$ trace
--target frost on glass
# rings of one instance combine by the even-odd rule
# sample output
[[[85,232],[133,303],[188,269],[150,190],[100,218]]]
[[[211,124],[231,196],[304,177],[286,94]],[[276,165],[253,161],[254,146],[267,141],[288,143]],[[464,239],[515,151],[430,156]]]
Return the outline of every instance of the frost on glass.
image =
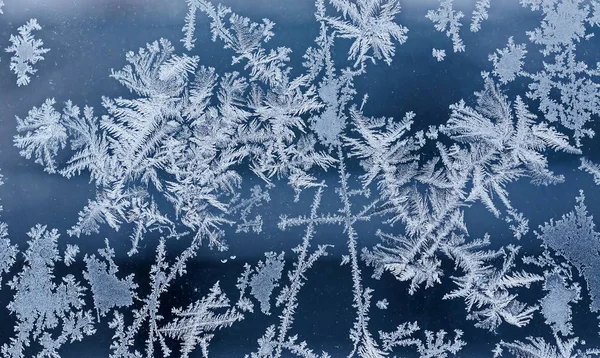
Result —
[[[17,76],[17,86],[29,85],[31,79],[31,75],[35,74],[38,70],[33,67],[38,61],[44,60],[43,55],[51,50],[42,47],[43,41],[35,38],[32,32],[42,30],[41,26],[38,24],[37,19],[34,18],[29,20],[26,24],[18,28],[19,35],[10,35],[10,41],[12,45],[6,48],[6,52],[13,53],[10,64],[10,68]],[[0,13],[2,5],[0,3]]]
[[[382,310],[386,310],[388,308],[389,302],[385,298],[376,302],[376,307]]]
[[[525,342],[520,341],[510,342],[501,341],[494,350],[494,357],[504,356],[505,350],[519,358],[553,358],[576,357],[591,358],[600,354],[600,349],[581,349],[584,343],[579,338],[563,339],[558,335],[554,333],[554,342],[550,343],[539,337],[527,337]]]
[[[511,204],[505,185],[522,177],[529,177],[532,183],[538,185],[549,185],[561,182],[565,179],[549,170],[547,159],[542,153],[545,148],[574,154],[581,152],[568,143],[567,137],[543,122],[535,123],[535,117],[518,96],[512,106],[491,79],[486,78],[484,91],[478,93],[477,107],[471,108],[463,101],[451,106],[452,113],[448,123],[440,127],[440,132],[456,141],[450,148],[438,143],[439,156],[427,162],[420,168],[406,156],[412,148],[408,144],[391,146],[400,156],[383,147],[381,154],[369,148],[368,165],[373,174],[368,177],[380,177],[383,197],[392,203],[393,220],[405,222],[407,226],[407,236],[391,237],[384,233],[380,234],[385,240],[385,244],[378,244],[373,251],[365,250],[365,257],[368,263],[375,267],[375,275],[380,276],[385,270],[393,273],[400,281],[411,281],[410,293],[423,283],[428,287],[439,281],[441,264],[434,249],[449,242],[449,234],[455,230],[466,232],[462,207],[471,202],[481,202],[496,216],[504,215],[517,239],[528,232],[527,221]],[[418,181],[430,186],[431,194],[425,196],[410,186],[402,185],[413,178],[406,176],[411,174]],[[401,164],[406,168],[399,172],[394,161],[404,157]],[[378,148],[386,144],[386,140],[373,141]],[[381,175],[377,172],[379,168],[383,169]]]
[[[63,259],[64,265],[69,266],[75,262],[76,260],[77,255],[80,251],[79,247],[76,245],[67,244],[67,246],[64,253]]]
[[[461,267],[465,274],[461,276],[451,277],[458,288],[445,295],[443,299],[451,299],[462,298],[467,305],[467,319],[477,321],[474,326],[494,331],[503,322],[519,327],[527,325],[533,317],[533,313],[537,310],[538,306],[530,306],[518,300],[514,288],[519,287],[525,287],[529,288],[531,284],[544,279],[538,275],[525,271],[515,271],[517,255],[520,248],[512,245],[508,245],[500,250],[483,250],[490,242],[488,237],[465,243],[463,238],[457,237],[446,248],[446,253]],[[490,264],[496,261],[501,261],[500,269],[495,269]]]
[[[514,187],[562,185],[567,179],[557,160],[589,154],[593,122],[600,113],[598,68],[581,61],[577,45],[591,39],[600,18],[600,4],[579,0],[520,0],[520,6],[539,15],[541,22],[523,36],[506,37],[487,59],[475,93],[454,99],[442,124],[427,124],[423,115],[407,107],[383,116],[364,91],[372,67],[392,64],[411,33],[400,21],[399,0],[316,0],[314,14],[317,37],[302,55],[288,47],[271,45],[279,25],[268,19],[257,21],[205,0],[187,0],[181,45],[161,37],[125,54],[125,64],[109,74],[124,90],[119,97],[102,96],[95,108],[52,96],[16,118],[15,146],[42,171],[68,179],[81,176],[96,190],[69,225],[69,244],[64,245],[58,231],[39,224],[31,230],[25,252],[8,240],[7,225],[0,223],[0,274],[13,295],[7,311],[16,323],[12,339],[2,345],[3,357],[58,356],[61,346],[104,330],[110,331],[110,358],[207,356],[229,328],[263,319],[268,323],[254,327],[246,357],[326,357],[338,356],[379,358],[390,356],[448,357],[461,354],[472,336],[461,329],[448,330],[396,315],[397,303],[407,295],[431,295],[444,304],[458,304],[460,317],[490,337],[490,356],[547,357],[588,357],[600,351],[584,346],[573,316],[589,293],[591,312],[599,311],[598,234],[581,196],[574,211],[529,232],[530,219]],[[343,295],[335,304],[347,304],[346,346],[324,352],[307,330],[304,299],[330,283],[309,281],[313,273],[331,261],[346,274],[334,278]],[[473,1],[469,37],[461,38],[463,13],[452,0],[441,0],[437,9],[429,9],[426,18],[453,42],[453,52],[464,52],[470,37],[483,34],[492,6],[489,0]],[[30,32],[41,27],[33,19],[11,41],[27,82],[47,49]],[[252,246],[277,226],[276,244],[289,243],[292,249],[273,248],[237,267],[239,253],[222,254],[239,235]],[[206,30],[231,59],[211,67],[203,64],[204,50],[195,35]],[[234,268],[223,278],[192,274],[190,266],[211,254],[216,264]],[[474,221],[501,232],[474,236],[467,227]],[[532,256],[523,255],[529,239],[537,236],[544,245]],[[582,157],[580,168],[599,180],[598,165]],[[435,48],[424,53],[431,62],[444,60],[447,50]],[[193,293],[174,303],[170,295],[183,287],[193,287]],[[507,328],[523,334],[511,342],[497,336]],[[523,327],[543,327],[545,335],[527,337]],[[90,250],[100,233],[108,235],[105,248]],[[148,267],[129,264],[153,251]],[[377,280],[391,280],[396,285],[383,293]],[[405,70],[400,66],[380,66],[385,70]],[[534,50],[543,61],[533,65]],[[525,91],[514,93],[519,83]],[[119,234],[130,236],[121,243]]]
[[[388,333],[380,332],[381,338],[383,342],[383,347],[386,352],[392,351],[395,346],[405,346],[414,347],[419,354],[419,357],[436,357],[445,358],[451,355],[456,355],[466,343],[460,339],[463,335],[463,331],[455,330],[454,335],[454,339],[450,338],[446,341],[447,332],[442,330],[437,332],[424,331],[425,340],[419,339],[413,337],[414,333],[418,332],[420,328],[416,322],[411,323],[404,323],[398,326],[396,331]]]

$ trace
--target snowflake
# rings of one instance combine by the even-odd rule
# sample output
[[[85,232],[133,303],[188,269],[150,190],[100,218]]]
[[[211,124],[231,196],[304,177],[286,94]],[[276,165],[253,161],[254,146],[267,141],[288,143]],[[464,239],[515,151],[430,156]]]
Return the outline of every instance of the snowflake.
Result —
[[[382,309],[380,310],[385,310],[387,309],[389,304],[388,300],[384,298],[384,299],[377,301],[376,304],[377,308]]]
[[[432,51],[432,56],[439,62],[443,61],[445,59],[446,53],[444,49],[439,49],[433,48]]]
[[[598,164],[594,163],[583,157],[581,159],[581,164],[578,168],[585,171],[593,176],[594,182],[596,185],[600,185],[600,164]]]
[[[520,73],[524,64],[523,59],[527,53],[525,49],[525,44],[520,44],[516,45],[514,42],[513,37],[509,37],[507,47],[496,50],[496,53],[489,55],[489,60],[493,62],[494,69],[493,73],[498,77],[501,83],[505,84],[514,80]]]
[[[459,33],[461,25],[460,19],[464,17],[464,14],[460,11],[455,11],[453,8],[453,0],[440,0],[440,6],[436,11],[432,10],[429,10],[426,17],[435,24],[435,29],[440,32],[445,32],[447,36],[452,39],[454,52],[465,52],[465,47]]]
[[[596,232],[593,216],[588,215],[587,208],[584,202],[585,198],[582,190],[577,198],[577,204],[574,210],[564,215],[558,221],[551,220],[540,227],[539,233],[537,233],[538,238],[543,241],[545,245],[554,250],[564,257],[581,272],[587,283],[588,290],[591,297],[590,310],[594,312],[600,311],[600,278],[597,274],[600,269],[599,259],[600,245],[600,233]]]
[[[358,0],[357,4],[349,0],[329,0],[337,10],[342,12],[342,19],[338,18],[325,17],[324,20],[338,32],[337,37],[355,39],[349,51],[349,59],[355,60],[355,67],[368,59],[375,60],[383,60],[390,65],[395,52],[394,45],[394,40],[401,44],[406,41],[408,29],[394,22],[394,18],[400,11],[400,6],[397,0]],[[366,55],[372,50],[373,55]]]
[[[471,24],[470,27],[471,32],[478,32],[481,28],[481,23],[485,20],[487,20],[489,15],[488,12],[491,4],[490,3],[491,0],[478,0],[475,6],[475,10],[473,11]]]
[[[30,76],[38,71],[31,66],[44,59],[43,55],[51,50],[42,47],[44,41],[34,38],[32,31],[41,30],[41,26],[38,24],[37,19],[34,18],[29,20],[26,24],[18,28],[19,35],[11,35],[10,38],[12,45],[6,48],[6,52],[10,52],[14,53],[11,59],[10,69],[17,75],[17,86],[28,85],[30,81]]]
[[[28,159],[33,156],[36,158],[35,162],[44,166],[44,170],[49,173],[54,173],[56,169],[55,157],[59,149],[65,148],[67,137],[66,129],[60,124],[61,114],[54,109],[55,99],[47,99],[40,108],[35,107],[30,110],[27,117],[23,119],[17,117],[17,132],[25,132],[25,135],[15,135],[14,140],[15,146],[21,149],[20,154]]]

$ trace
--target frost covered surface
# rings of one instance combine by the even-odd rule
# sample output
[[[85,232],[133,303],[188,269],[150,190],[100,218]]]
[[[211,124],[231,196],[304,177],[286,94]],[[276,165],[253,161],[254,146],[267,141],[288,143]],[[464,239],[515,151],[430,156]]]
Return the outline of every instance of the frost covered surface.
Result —
[[[2,357],[65,357],[81,355],[81,346],[96,345],[112,358],[241,356],[250,357],[451,357],[455,356],[588,357],[599,355],[600,267],[600,236],[594,224],[600,174],[594,131],[600,114],[598,35],[600,4],[585,0],[520,0],[512,8],[529,20],[525,25],[498,27],[503,20],[494,19],[505,4],[486,0],[409,5],[397,0],[316,0],[298,38],[277,35],[289,25],[268,19],[265,8],[198,0],[181,0],[176,35],[164,29],[154,13],[152,30],[166,33],[143,41],[102,37],[110,65],[102,64],[114,87],[85,92],[91,82],[65,85],[48,72],[49,83],[23,89],[47,50],[33,32],[58,51],[57,66],[75,54],[58,34],[66,28],[54,24],[43,30],[34,18],[10,38],[13,61],[5,67],[19,76],[6,101],[8,144],[0,148],[0,159],[20,152],[2,163],[7,183],[0,190],[6,197],[0,232],[0,298],[13,328],[0,335]],[[69,193],[52,192],[42,201],[28,202],[52,185],[65,185]],[[109,59],[122,43],[136,43],[117,60]],[[449,96],[430,95],[441,87]],[[127,18],[125,28],[140,30]],[[576,197],[580,185],[589,185]]]

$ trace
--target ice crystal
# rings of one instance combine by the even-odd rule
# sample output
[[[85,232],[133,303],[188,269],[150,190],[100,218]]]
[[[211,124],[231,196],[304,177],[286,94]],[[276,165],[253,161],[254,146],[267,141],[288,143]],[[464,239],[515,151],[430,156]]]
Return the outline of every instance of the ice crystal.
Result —
[[[2,275],[8,273],[12,266],[15,262],[18,251],[17,245],[11,245],[11,242],[8,236],[8,227],[6,223],[0,221],[0,284],[2,284]],[[3,176],[0,172],[0,185],[4,184],[3,180]],[[2,210],[2,206],[0,206],[0,213]]]
[[[67,138],[67,134],[65,128],[60,124],[61,114],[54,109],[55,99],[47,99],[39,108],[35,107],[29,111],[28,116],[23,119],[17,117],[17,131],[26,133],[23,135],[16,135],[14,139],[15,146],[21,149],[21,155],[27,158],[35,157],[35,162],[44,166],[44,170],[50,173],[54,173],[56,169],[55,157],[59,149],[64,148]]]
[[[546,324],[551,326],[555,332],[560,332],[562,335],[567,336],[572,334],[571,309],[569,305],[577,302],[580,298],[580,289],[578,286],[568,287],[563,277],[557,274],[551,273],[546,278],[544,289],[548,291],[547,295],[540,301],[541,312],[544,316],[546,320]]]
[[[571,338],[563,339],[554,333],[555,344],[549,343],[543,338],[539,337],[527,337],[527,342],[516,341],[514,342],[507,342],[501,341],[494,350],[494,358],[499,357],[503,355],[503,349],[507,349],[511,353],[518,358],[589,358],[598,356],[600,353],[600,349],[589,349],[583,350],[575,348],[578,343],[583,344],[579,338]]]
[[[556,0],[520,0],[523,6],[529,7],[533,10],[542,10],[544,17],[540,26],[533,31],[526,32],[531,42],[541,46],[540,52],[547,58],[543,63],[544,70],[533,73],[524,74],[534,81],[528,85],[530,89],[527,96],[540,102],[539,108],[550,122],[559,122],[567,128],[574,131],[574,136],[579,146],[581,138],[594,136],[594,131],[585,125],[600,114],[600,98],[597,79],[600,74],[600,69],[589,66],[584,62],[576,59],[577,44],[582,41],[590,39],[593,35],[587,28],[600,24],[600,18],[598,14],[598,5],[594,2],[590,5],[581,0],[560,1]],[[557,93],[556,99],[552,92]]]
[[[473,11],[471,24],[469,29],[473,32],[478,32],[481,28],[481,23],[489,18],[488,11],[490,7],[490,0],[477,0],[475,6],[475,10]]]
[[[388,308],[389,302],[388,303],[387,299],[383,299],[376,302],[377,309],[378,308],[384,310]]]
[[[515,44],[513,38],[514,37],[509,37],[507,47],[497,51],[489,56],[489,60],[493,62],[494,68],[493,72],[503,84],[513,81],[519,73],[520,74],[524,64],[523,59],[527,53],[524,44]]]
[[[386,147],[387,141],[364,131],[363,137],[372,140],[378,151],[352,140],[368,160],[364,165],[370,171],[364,175],[366,185],[380,175],[381,196],[390,202],[394,216],[392,220],[407,223],[406,235],[396,236],[378,232],[386,243],[377,245],[373,251],[365,250],[364,255],[367,262],[375,267],[374,277],[379,277],[385,271],[389,271],[401,281],[411,281],[409,292],[413,294],[422,282],[429,288],[441,278],[440,262],[433,249],[444,245],[450,239],[452,232],[466,232],[461,208],[470,202],[480,201],[497,217],[503,212],[494,202],[493,197],[506,208],[507,216],[518,223],[513,226],[518,237],[527,232],[526,219],[513,208],[504,185],[523,176],[529,176],[533,184],[546,185],[562,182],[564,178],[549,171],[546,157],[542,154],[545,148],[576,154],[581,152],[568,143],[567,137],[545,123],[535,123],[535,117],[518,96],[515,102],[513,115],[510,104],[494,82],[487,77],[484,91],[478,93],[477,108],[471,108],[463,101],[451,106],[452,113],[447,123],[440,127],[440,132],[457,142],[449,148],[439,144],[440,158],[434,158],[418,169],[417,156],[408,154],[420,147],[407,144]],[[423,195],[413,186],[407,185],[412,180],[428,186],[429,194]],[[397,150],[400,156],[390,156]],[[395,129],[394,135],[402,134]]]
[[[596,23],[596,19],[590,16],[590,6],[581,0],[520,0],[521,4],[529,7],[533,10],[541,10],[544,14],[544,18],[541,23],[541,26],[527,33],[531,42],[545,46],[542,52],[545,56],[560,51],[565,47],[577,42],[586,37],[586,31],[585,26],[587,22],[592,25]]]
[[[79,246],[75,245],[68,244],[65,251],[63,259],[64,265],[69,266],[75,262],[77,254],[80,252]]]
[[[134,276],[130,275],[123,279],[116,278],[118,268],[113,260],[114,254],[114,250],[109,247],[108,240],[106,240],[107,248],[99,250],[100,255],[108,262],[108,268],[106,263],[100,261],[93,255],[84,257],[84,261],[86,265],[85,277],[90,283],[91,288],[98,317],[103,316],[113,307],[127,307],[133,305],[133,292],[137,286],[134,282]]]
[[[551,220],[540,227],[540,229],[537,235],[547,246],[561,254],[563,256],[580,271],[586,280],[588,289],[591,297],[590,309],[594,312],[600,311],[600,277],[598,273],[600,269],[598,259],[600,248],[600,234],[595,231],[595,225],[593,221],[593,216],[589,215],[584,201],[585,197],[582,191],[577,198],[577,204],[574,210],[564,215],[558,221]]]
[[[455,11],[453,8],[453,0],[440,0],[440,4],[438,10],[429,10],[426,17],[435,24],[435,29],[440,32],[444,32],[446,36],[451,38],[453,43],[453,52],[461,52],[465,51],[465,46],[459,34],[460,29],[462,26],[460,19],[464,17],[464,14],[460,11]]]
[[[543,280],[541,276],[524,271],[512,272],[516,265],[516,259],[519,248],[511,245],[496,251],[482,249],[489,244],[489,237],[465,243],[463,238],[456,237],[447,244],[444,250],[462,269],[466,275],[453,277],[453,281],[457,284],[458,288],[445,295],[444,299],[463,298],[467,305],[467,311],[471,312],[466,318],[478,321],[474,326],[494,331],[503,321],[518,327],[526,326],[533,317],[533,311],[538,310],[536,306],[529,307],[525,304],[517,300],[517,295],[508,291],[516,287],[529,287],[532,283]],[[502,259],[501,269],[496,269],[489,264],[498,258]]]
[[[18,28],[19,35],[11,35],[10,38],[12,45],[6,48],[6,52],[10,52],[14,53],[11,59],[10,68],[17,76],[17,86],[28,85],[31,79],[30,76],[38,71],[32,67],[39,61],[44,60],[43,55],[51,50],[42,47],[43,41],[35,38],[31,32],[42,29],[35,18],[29,20],[26,24]],[[2,7],[0,3],[0,12]]]
[[[570,45],[567,49],[555,55],[553,62],[543,63],[544,69],[533,74],[525,74],[534,81],[529,84],[528,98],[539,100],[539,108],[544,114],[548,121],[561,123],[564,127],[574,132],[574,138],[579,146],[583,137],[594,137],[594,131],[586,126],[592,119],[600,116],[600,85],[597,80],[600,75],[600,67],[590,67],[583,62],[576,59],[575,49],[574,45]],[[551,93],[556,92],[561,100],[555,100]]]
[[[273,291],[277,285],[282,273],[284,265],[283,252],[278,255],[272,252],[265,253],[266,257],[264,263],[260,261],[256,269],[256,273],[251,278],[249,283],[251,287],[251,293],[260,303],[261,311],[266,314],[270,314],[270,298]]]
[[[592,162],[587,159],[583,157],[581,159],[581,164],[579,167],[579,169],[583,170],[592,175],[595,183],[596,185],[600,185],[600,165]]]
[[[181,346],[181,357],[187,358],[198,344],[204,357],[208,357],[208,346],[210,341],[214,335],[208,332],[231,326],[233,323],[242,319],[243,315],[239,314],[234,308],[230,308],[229,301],[226,296],[221,290],[218,282],[210,289],[210,293],[199,301],[191,305],[186,309],[174,309],[173,311],[177,318],[160,329],[160,331],[168,337],[176,338],[182,341]],[[218,311],[225,309],[222,313]]]
[[[446,53],[444,49],[435,49],[435,47],[432,51],[432,56],[439,62],[443,61],[446,55]]]
[[[394,40],[401,44],[406,41],[408,29],[394,22],[395,18],[400,11],[400,6],[398,0],[360,0],[355,2],[350,0],[330,0],[331,4],[342,14],[342,18],[324,17],[325,21],[337,32],[339,37],[354,40],[349,52],[349,60],[355,60],[354,66],[357,66],[369,59],[374,60],[382,60],[390,65],[395,52]]]
[[[389,333],[379,332],[383,342],[383,347],[385,351],[389,352],[396,346],[413,346],[417,349],[420,358],[435,358],[433,357],[445,358],[450,355],[455,355],[464,347],[466,343],[460,339],[463,335],[463,331],[455,330],[455,335],[454,340],[445,341],[448,332],[442,330],[437,332],[424,331],[425,337],[424,341],[411,336],[421,329],[416,322],[411,323],[404,323],[398,326],[396,331]]]
[[[58,356],[57,351],[63,344],[83,339],[84,335],[95,334],[94,321],[90,311],[86,310],[83,295],[86,289],[70,274],[62,277],[60,284],[54,282],[54,270],[55,264],[61,261],[57,247],[58,233],[56,229],[47,231],[45,226],[37,225],[29,231],[28,249],[24,253],[24,265],[20,272],[11,279],[8,284],[15,293],[13,300],[8,304],[8,310],[18,318],[14,329],[16,336],[12,338],[9,344],[4,344],[1,349],[3,356],[18,358],[23,357],[24,351],[33,342],[37,342],[42,348],[37,355],[42,356]]]

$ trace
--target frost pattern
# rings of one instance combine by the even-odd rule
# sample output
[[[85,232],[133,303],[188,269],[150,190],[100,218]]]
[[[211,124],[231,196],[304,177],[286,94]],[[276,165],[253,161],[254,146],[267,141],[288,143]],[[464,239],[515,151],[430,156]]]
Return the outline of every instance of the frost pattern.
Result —
[[[98,233],[105,226],[130,233],[129,257],[150,246],[156,249],[146,283],[141,285],[140,272],[128,273],[109,244],[95,254],[83,253],[79,263],[79,245],[67,245],[62,255],[58,249],[58,232],[39,225],[30,231],[29,247],[21,264],[18,248],[9,241],[5,224],[0,224],[0,274],[9,275],[19,269],[8,285],[16,294],[7,309],[16,318],[15,337],[1,347],[4,357],[55,356],[64,344],[94,333],[106,316],[112,334],[110,358],[168,357],[179,344],[179,356],[208,355],[211,341],[223,330],[255,314],[271,318],[249,358],[298,356],[329,358],[328,352],[316,352],[310,335],[301,338],[296,321],[303,318],[299,299],[314,292],[306,274],[333,251],[339,253],[351,299],[353,321],[348,330],[348,357],[379,358],[415,350],[419,357],[446,357],[459,354],[466,343],[462,331],[421,330],[418,322],[402,321],[393,332],[377,331],[375,315],[391,313],[389,292],[371,308],[373,297],[382,297],[366,274],[378,279],[387,274],[401,282],[393,296],[406,289],[411,296],[447,282],[453,287],[438,299],[464,301],[466,318],[479,328],[495,332],[509,324],[518,329],[543,318],[548,335],[510,342],[500,341],[492,353],[498,357],[506,351],[520,357],[584,357],[600,354],[600,349],[580,349],[572,312],[583,297],[573,266],[583,275],[592,298],[591,311],[598,312],[598,234],[581,196],[574,211],[542,226],[536,234],[542,241],[543,254],[523,257],[521,247],[486,234],[480,239],[470,237],[466,224],[474,208],[482,204],[518,241],[529,234],[529,219],[512,204],[509,188],[524,177],[536,185],[555,185],[566,179],[551,171],[551,151],[582,155],[582,139],[594,135],[588,124],[599,112],[597,70],[576,59],[577,43],[589,40],[600,20],[600,5],[579,0],[520,0],[523,6],[542,13],[542,24],[528,34],[528,50],[538,46],[544,59],[537,73],[529,73],[526,47],[509,37],[507,46],[489,56],[497,82],[486,72],[474,103],[468,98],[451,105],[447,122],[422,128],[417,113],[409,111],[398,118],[369,116],[369,95],[355,85],[373,64],[392,62],[398,46],[407,40],[408,29],[396,21],[401,8],[397,0],[316,0],[315,19],[320,29],[314,45],[306,50],[301,68],[292,68],[292,49],[269,46],[277,25],[266,18],[259,23],[206,0],[188,0],[182,43],[188,52],[194,49],[198,15],[208,19],[212,40],[220,43],[232,56],[230,71],[203,66],[197,54],[179,52],[164,38],[126,54],[127,65],[110,75],[130,92],[120,98],[103,97],[101,108],[79,107],[69,100],[59,105],[51,97],[18,120],[14,143],[24,157],[33,159],[47,172],[69,178],[87,175],[96,191],[67,234],[77,237]],[[274,188],[284,188],[287,181],[298,207],[312,194],[310,209],[281,214],[277,223],[292,241],[296,232],[300,243],[292,250],[293,262],[285,263],[286,251],[266,251],[264,260],[245,264],[236,282],[237,295],[228,293],[226,281],[202,276],[195,292],[203,292],[176,309],[166,297],[187,273],[189,262],[208,248],[228,250],[226,238],[240,233],[247,237],[263,233],[263,226],[275,224],[260,214],[271,209]],[[426,13],[437,29],[452,39],[454,53],[466,50],[459,34],[464,13],[454,9],[452,0],[440,0],[439,8]],[[471,32],[478,32],[489,14],[490,0],[477,0],[471,20]],[[48,51],[30,34],[40,26],[33,20],[19,42],[40,56]],[[526,80],[529,91],[524,96],[503,94],[517,78]],[[335,246],[317,234],[326,225],[344,237]],[[582,158],[582,169],[597,175],[596,165]],[[365,248],[365,235],[374,235],[382,241]],[[58,283],[53,270],[63,263],[66,272]],[[349,53],[336,57],[337,44],[349,45]],[[550,125],[556,122],[574,133],[572,138]],[[446,50],[432,49],[432,56],[442,62]],[[520,296],[522,291],[542,293],[534,300]],[[378,228],[369,234],[360,225],[371,222]],[[76,281],[78,265],[84,266],[82,283]],[[229,254],[214,262],[226,263],[237,257]],[[93,302],[98,323],[94,319],[86,301]],[[31,59],[26,74],[34,74]]]
[[[388,303],[387,299],[383,299],[376,302],[377,309],[378,308],[384,310],[388,308],[389,302]]]
[[[455,335],[454,340],[445,341],[447,333],[442,330],[437,332],[425,331],[425,341],[411,337],[412,335],[420,329],[416,322],[411,323],[404,323],[399,325],[396,331],[390,333],[380,332],[383,343],[384,351],[391,351],[396,346],[413,346],[416,348],[420,358],[431,358],[435,357],[446,358],[451,354],[454,355],[458,353],[466,343],[460,339],[464,333],[459,330],[455,330]]]
[[[579,146],[581,138],[594,136],[594,130],[585,127],[587,122],[591,121],[593,116],[597,117],[600,113],[600,85],[595,80],[600,74],[600,67],[590,68],[584,63],[576,60],[574,44],[564,51],[554,56],[554,62],[544,64],[544,70],[533,74],[525,74],[535,82],[529,84],[530,92],[527,93],[528,97],[540,101],[539,108],[550,122],[559,122],[564,126],[574,132],[574,136]],[[559,92],[561,101],[552,100],[551,91]]]
[[[61,114],[54,109],[55,99],[47,99],[40,108],[35,107],[29,111],[28,116],[23,119],[17,117],[17,132],[25,132],[25,135],[16,135],[14,139],[15,146],[21,149],[20,154],[28,159],[35,156],[36,163],[43,165],[46,172],[51,173],[56,172],[55,157],[59,149],[64,148],[67,138],[67,134],[65,128],[60,123]]]
[[[595,17],[588,17],[590,10],[590,6],[581,0],[568,0],[564,1],[554,0],[520,0],[521,4],[534,10],[542,10],[544,17],[541,23],[541,26],[527,33],[531,42],[545,46],[542,52],[545,56],[553,53],[560,52],[567,46],[571,45],[586,37],[585,24],[595,25],[597,20]]]
[[[521,0],[521,4],[535,11],[542,10],[544,17],[540,26],[532,31],[526,32],[531,42],[541,46],[540,52],[547,58],[543,64],[544,70],[533,73],[524,74],[534,82],[529,85],[530,91],[527,96],[540,102],[539,108],[550,122],[559,122],[567,128],[574,131],[574,136],[579,146],[581,138],[594,136],[594,131],[590,128],[586,128],[587,123],[600,114],[600,105],[599,85],[596,80],[600,73],[598,66],[592,68],[583,62],[576,59],[577,44],[582,41],[588,40],[594,35],[586,30],[586,26],[590,27],[597,26],[600,22],[596,3],[592,1],[592,5],[584,4],[582,0],[570,0],[566,1],[550,0]],[[551,92],[558,92],[560,100],[554,100]]]
[[[31,32],[42,29],[35,18],[29,20],[26,24],[18,28],[19,35],[11,35],[10,38],[12,45],[6,48],[6,52],[14,53],[11,59],[10,68],[17,76],[17,86],[28,85],[31,79],[30,76],[38,71],[32,67],[39,61],[44,60],[43,55],[51,50],[42,47],[43,41],[35,38]],[[0,12],[2,7],[0,3]]]
[[[373,170],[373,178],[381,175],[382,196],[393,204],[394,221],[401,221],[407,224],[406,236],[391,236],[384,233],[379,234],[386,243],[376,245],[373,251],[365,250],[364,256],[368,263],[375,267],[375,276],[379,277],[385,271],[389,271],[400,280],[411,282],[409,292],[413,293],[422,282],[427,288],[438,282],[441,275],[440,264],[436,251],[448,242],[452,232],[466,232],[462,207],[471,202],[482,202],[495,217],[503,214],[494,201],[494,196],[505,207],[507,220],[517,224],[510,227],[517,239],[528,231],[526,219],[518,213],[511,203],[504,185],[524,176],[530,177],[533,184],[546,185],[562,182],[564,178],[549,171],[546,157],[541,154],[545,148],[580,154],[578,149],[570,145],[566,137],[543,122],[535,124],[535,117],[518,96],[515,102],[513,115],[510,104],[490,78],[485,80],[485,90],[478,94],[478,106],[474,108],[468,107],[463,101],[451,106],[452,113],[449,121],[439,131],[457,142],[449,148],[438,143],[439,157],[426,162],[417,172],[415,158],[408,156],[411,146],[406,143],[392,148],[400,151],[400,156],[388,157],[392,153],[385,148],[386,140],[373,140],[379,146],[383,146],[381,154],[370,149],[365,166]],[[416,182],[429,186],[427,196],[415,191],[415,187],[402,184],[413,178],[407,174],[414,175]],[[397,172],[398,165],[396,160],[400,160],[405,169]],[[394,134],[402,134],[391,127]]]
[[[444,299],[463,298],[467,305],[468,319],[478,321],[474,326],[494,331],[503,321],[518,327],[526,326],[533,317],[533,312],[537,310],[537,306],[528,307],[525,303],[519,302],[516,294],[509,291],[516,287],[529,287],[532,283],[543,280],[541,276],[524,271],[512,272],[516,265],[516,259],[519,248],[511,245],[497,251],[490,250],[486,251],[480,249],[490,244],[489,237],[465,243],[463,238],[457,237],[445,248],[446,252],[465,272],[465,276],[453,277],[453,281],[457,284],[458,288],[445,295]],[[502,258],[501,269],[495,269],[489,264],[498,258]]]

